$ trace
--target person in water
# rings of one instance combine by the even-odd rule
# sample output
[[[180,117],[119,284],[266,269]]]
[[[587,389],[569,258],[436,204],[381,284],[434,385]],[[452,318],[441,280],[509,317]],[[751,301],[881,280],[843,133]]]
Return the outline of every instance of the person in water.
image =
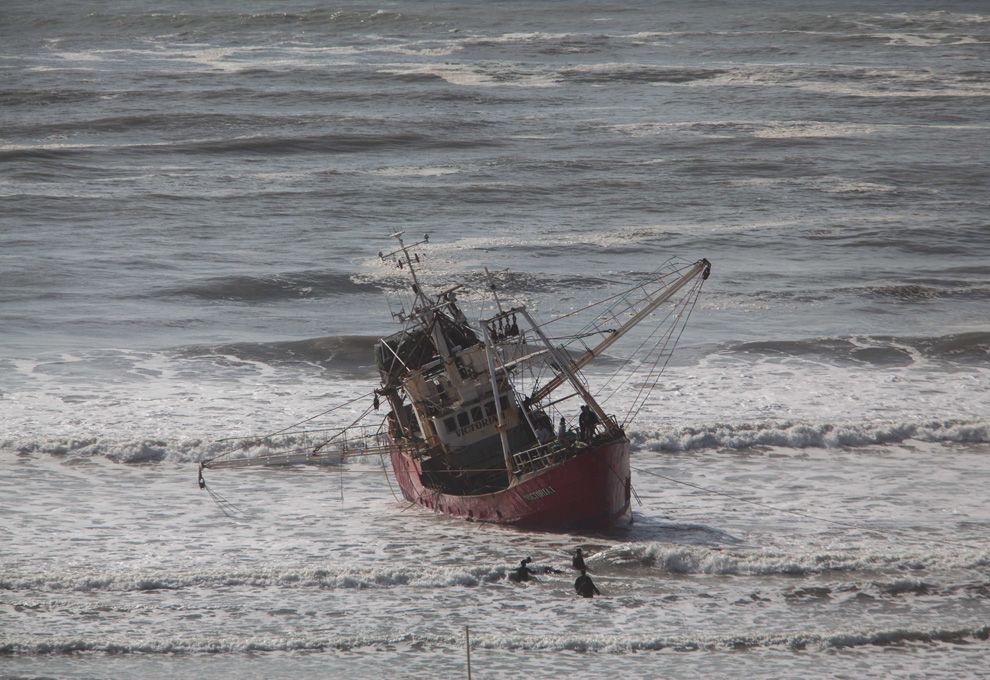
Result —
[[[572,564],[573,568],[582,572],[586,570],[586,566],[582,552],[582,548],[577,548],[574,556],[572,560]]]
[[[547,566],[532,568],[529,565],[532,560],[531,556],[521,560],[519,567],[509,573],[508,578],[514,582],[526,582],[532,580],[537,580],[535,574],[558,574],[562,572],[552,567]]]
[[[531,580],[536,580],[533,571],[527,566],[531,561],[531,556],[521,560],[519,567],[509,574],[508,579],[514,582],[527,582]]]
[[[600,592],[594,584],[590,576],[588,576],[585,569],[581,569],[581,574],[575,581],[574,586],[577,593],[586,598],[591,598],[602,593]]]

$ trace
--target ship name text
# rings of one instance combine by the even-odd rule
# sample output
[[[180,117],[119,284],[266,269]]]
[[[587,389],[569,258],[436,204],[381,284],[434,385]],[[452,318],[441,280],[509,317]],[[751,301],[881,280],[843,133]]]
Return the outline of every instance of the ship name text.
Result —
[[[555,494],[556,490],[550,485],[524,495],[523,498],[529,501],[534,501]]]
[[[493,424],[496,420],[496,416],[490,416],[472,423],[466,426],[459,428],[457,432],[458,436],[463,437],[479,430],[484,429]]]

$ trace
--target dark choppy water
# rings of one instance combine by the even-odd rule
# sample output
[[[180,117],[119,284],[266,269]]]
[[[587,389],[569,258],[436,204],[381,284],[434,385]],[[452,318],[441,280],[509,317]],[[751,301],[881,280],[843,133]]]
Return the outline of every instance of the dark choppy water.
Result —
[[[990,387],[990,15],[981,3],[832,2],[806,9],[783,3],[418,3],[340,4],[12,2],[0,8],[0,463],[0,656],[4,675],[162,677],[176,674],[221,677],[462,674],[463,625],[472,629],[476,675],[781,676],[965,676],[983,673],[988,659]],[[637,525],[629,535],[602,537],[535,535],[449,521],[398,504],[375,463],[349,465],[346,471],[215,473],[210,483],[248,512],[234,523],[195,489],[195,461],[224,449],[220,437],[277,430],[372,389],[372,340],[393,328],[383,294],[398,308],[401,276],[377,260],[394,230],[431,234],[423,273],[429,283],[477,282],[488,265],[505,295],[527,301],[544,317],[576,308],[673,256],[712,259],[715,269],[663,385],[633,425]],[[522,589],[505,583],[504,573],[522,554],[561,567],[578,544],[588,547],[603,599],[577,602],[564,575]],[[310,425],[342,426],[365,407],[357,403]],[[788,516],[752,502],[807,513]]]

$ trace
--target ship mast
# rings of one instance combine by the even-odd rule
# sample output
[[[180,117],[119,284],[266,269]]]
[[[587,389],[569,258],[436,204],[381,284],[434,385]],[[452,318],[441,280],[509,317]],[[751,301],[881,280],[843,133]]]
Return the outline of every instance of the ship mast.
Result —
[[[395,260],[400,269],[408,267],[413,283],[412,288],[416,297],[416,301],[419,307],[424,308],[429,306],[430,302],[421,289],[414,265],[414,259],[410,256],[409,249],[420,245],[429,243],[429,235],[425,233],[422,240],[407,246],[405,245],[402,237],[404,232],[399,231],[390,235],[397,240],[400,247],[388,253],[379,252],[379,257],[383,262],[388,259],[400,253],[402,257]],[[418,254],[415,258],[415,262],[419,263]]]
[[[484,268],[489,288],[492,293],[500,314],[504,313],[501,301],[493,278],[487,266]]]
[[[496,412],[497,424],[496,428],[499,434],[507,472],[511,484],[514,478],[512,453],[506,430],[505,419],[502,407],[492,349],[495,344],[489,332],[487,324],[482,321],[479,325],[484,335],[486,358],[493,394],[493,402]]]

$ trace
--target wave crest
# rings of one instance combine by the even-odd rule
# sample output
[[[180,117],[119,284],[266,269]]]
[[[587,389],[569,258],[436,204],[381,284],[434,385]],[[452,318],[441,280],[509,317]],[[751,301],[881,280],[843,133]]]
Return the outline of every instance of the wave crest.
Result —
[[[758,447],[821,448],[841,448],[896,444],[910,440],[937,443],[955,443],[966,444],[990,442],[990,421],[945,420],[924,422],[850,423],[844,424],[792,422],[769,423],[713,424],[708,426],[676,428],[646,432],[642,431],[629,433],[634,445],[654,451],[690,451],[708,449],[742,449]]]
[[[874,646],[887,647],[902,647],[914,644],[965,644],[990,639],[990,625],[959,628],[909,629],[902,628],[801,633],[734,634],[693,637],[681,636],[645,638],[629,640],[605,635],[583,637],[549,634],[535,634],[522,637],[472,634],[472,646],[479,649],[532,651],[625,653],[663,650],[687,652],[701,650],[737,650],[779,648],[794,650],[818,649],[823,650]],[[300,636],[249,638],[225,637],[209,639],[199,638],[162,639],[53,637],[40,641],[35,637],[13,636],[0,638],[0,655],[38,656],[92,652],[112,654],[213,654],[302,651],[346,651],[397,645],[430,645],[440,648],[460,648],[464,641],[458,636],[406,634],[333,638],[314,636]]]
[[[223,300],[247,302],[273,301],[286,299],[333,296],[361,293],[380,293],[380,288],[372,283],[360,280],[350,274],[318,272],[299,272],[261,276],[232,276],[210,279],[201,283],[165,290],[164,295],[196,297],[205,300]]]
[[[162,572],[158,570],[102,571],[79,569],[41,573],[35,571],[18,573],[12,570],[0,575],[0,590],[58,593],[73,592],[139,592],[196,588],[256,587],[260,588],[281,587],[356,590],[405,586],[440,588],[477,586],[483,583],[493,583],[506,579],[505,568],[480,566],[472,568],[438,567],[411,571],[390,567],[301,568],[278,566],[259,566],[249,569],[210,569],[195,571]]]
[[[834,572],[895,573],[932,568],[955,569],[985,569],[990,562],[990,551],[974,549],[955,549],[951,552],[899,553],[890,551],[874,552],[788,552],[773,550],[750,551],[710,547],[656,543],[627,543],[614,546],[594,555],[595,563],[608,565],[613,568],[646,567],[670,574],[693,574],[747,576],[766,576],[770,575],[805,576]],[[907,592],[921,593],[929,585],[918,581],[907,581],[902,579],[890,584],[874,584],[881,593],[895,596]]]
[[[866,336],[822,338],[799,340],[773,340],[741,343],[730,346],[723,351],[730,354],[752,355],[760,357],[803,358],[826,360],[837,364],[908,365],[924,360],[942,361],[965,364],[990,364],[990,332],[978,331],[933,337]],[[905,292],[901,287],[894,291],[885,293],[895,295],[925,295],[924,291]]]
[[[339,335],[293,341],[258,343],[235,343],[210,347],[187,347],[180,351],[183,356],[200,358],[205,357],[211,358],[232,357],[240,361],[257,362],[268,364],[289,363],[309,363],[328,369],[369,377],[374,376],[374,360],[373,347],[379,338],[373,336]]]
[[[23,438],[9,438],[0,440],[0,450],[14,451],[19,454],[44,454],[75,459],[104,458],[112,462],[133,465],[160,463],[195,463],[234,451],[233,458],[277,455],[300,450],[310,451],[324,443],[327,437],[318,434],[281,435],[277,437],[245,439],[237,443],[192,438],[188,439],[119,439],[107,436],[77,437],[52,437],[43,439]],[[325,463],[334,459],[323,457],[318,462]]]
[[[723,424],[662,430],[629,432],[634,447],[657,452],[684,452],[711,449],[743,449],[764,447],[811,448],[843,448],[898,444],[909,440],[945,444],[984,444],[990,442],[990,421],[934,421],[923,423],[888,423],[842,424],[785,422],[781,423]],[[77,459],[102,458],[121,464],[194,463],[236,450],[235,457],[278,455],[300,451],[311,451],[324,443],[329,435],[321,431],[267,437],[261,436],[235,442],[193,438],[170,437],[154,438],[101,436],[9,437],[0,440],[0,449],[23,454],[43,454]],[[364,356],[362,345],[359,350],[350,352]]]

